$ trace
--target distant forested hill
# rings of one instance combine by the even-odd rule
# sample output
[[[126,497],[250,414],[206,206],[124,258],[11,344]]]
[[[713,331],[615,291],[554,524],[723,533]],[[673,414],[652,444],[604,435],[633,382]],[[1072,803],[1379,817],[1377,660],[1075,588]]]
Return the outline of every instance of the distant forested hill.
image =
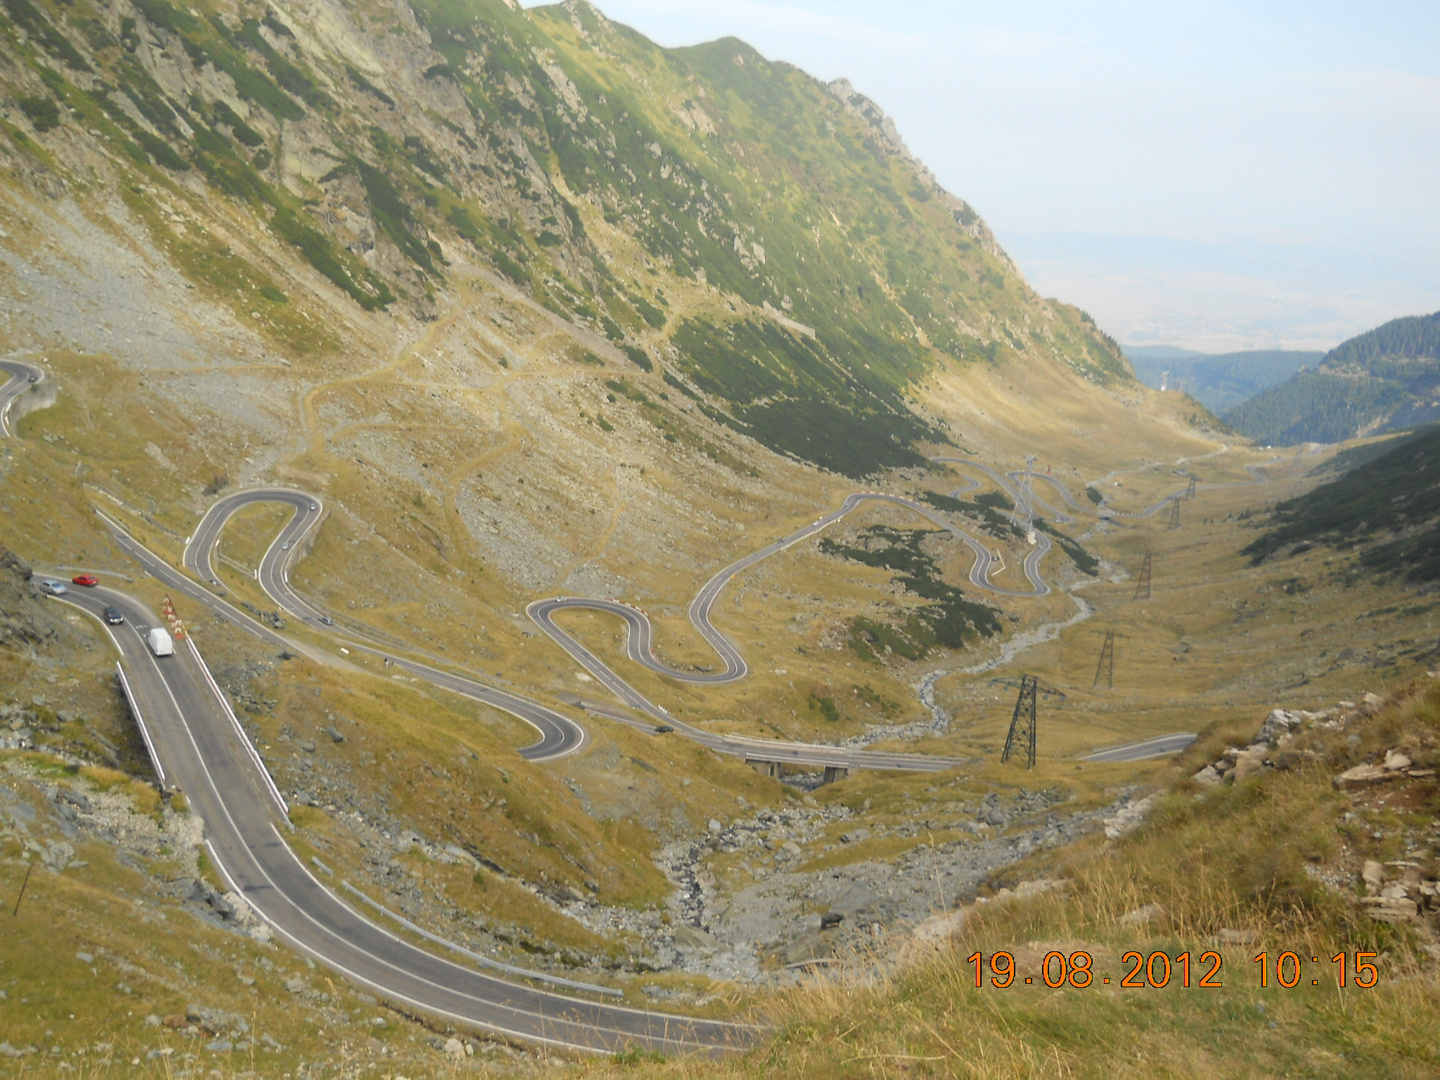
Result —
[[[1259,393],[1286,380],[1302,368],[1318,364],[1325,354],[1319,351],[1277,350],[1208,354],[1161,346],[1128,346],[1123,349],[1142,382],[1158,389],[1165,373],[1169,372],[1168,388],[1183,390],[1219,416]]]
[[[1327,353],[1315,371],[1302,371],[1231,409],[1223,418],[1237,431],[1267,445],[1291,445],[1302,442],[1334,442],[1380,431],[1401,430],[1440,420],[1440,314],[1397,319],[1347,341]]]

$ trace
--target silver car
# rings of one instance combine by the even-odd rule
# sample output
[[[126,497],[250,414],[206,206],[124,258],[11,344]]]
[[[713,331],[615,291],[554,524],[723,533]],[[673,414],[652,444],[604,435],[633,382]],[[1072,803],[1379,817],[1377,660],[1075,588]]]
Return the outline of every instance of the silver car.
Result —
[[[54,596],[64,595],[68,591],[64,583],[54,579],[43,579],[40,583],[40,589],[45,593]]]

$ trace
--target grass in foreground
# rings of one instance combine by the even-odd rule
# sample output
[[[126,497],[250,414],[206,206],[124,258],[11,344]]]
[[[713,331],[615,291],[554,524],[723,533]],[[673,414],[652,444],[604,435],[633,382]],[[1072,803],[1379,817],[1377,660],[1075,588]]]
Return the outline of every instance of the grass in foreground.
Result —
[[[1296,748],[1317,754],[1309,770],[1266,773],[1233,787],[1207,788],[1185,779],[1161,796],[1146,826],[1125,840],[1093,843],[1009,869],[1003,881],[1062,877],[1069,885],[1028,901],[1011,896],[970,907],[954,940],[914,952],[908,965],[880,976],[861,972],[812,982],[782,995],[772,1006],[775,1039],[747,1056],[711,1063],[647,1064],[646,1072],[685,1077],[814,1076],[1107,1077],[1429,1077],[1440,1067],[1440,984],[1424,930],[1369,921],[1360,911],[1354,888],[1330,886],[1366,858],[1395,859],[1395,845],[1429,827],[1440,805],[1433,776],[1352,796],[1333,787],[1336,773],[1391,746],[1404,746],[1418,763],[1430,764],[1440,739],[1440,687],[1431,681],[1372,718],[1302,737]],[[1132,989],[1119,984],[1137,963],[1126,952],[1169,957],[1170,976],[1163,988],[1151,987],[1142,962]],[[1300,958],[1300,979],[1291,989],[1279,985],[1275,963],[1287,951]],[[1356,953],[1373,953],[1379,982],[1369,989],[1357,985]],[[1379,809],[1383,798],[1390,808],[1385,827],[1372,833],[1351,825]],[[639,1061],[589,1067],[589,1076],[632,1075],[643,1067]],[[1347,953],[1346,986],[1340,988],[1331,956]],[[1190,987],[1183,986],[1178,956],[1191,954]],[[1165,959],[1148,964],[1154,982],[1164,982]],[[1211,950],[1223,961],[1208,987],[1198,985],[1214,965]],[[1006,984],[1003,951],[1013,957],[1016,978]],[[1267,954],[1267,986],[1253,957]],[[976,985],[975,953],[982,954],[981,986]]]

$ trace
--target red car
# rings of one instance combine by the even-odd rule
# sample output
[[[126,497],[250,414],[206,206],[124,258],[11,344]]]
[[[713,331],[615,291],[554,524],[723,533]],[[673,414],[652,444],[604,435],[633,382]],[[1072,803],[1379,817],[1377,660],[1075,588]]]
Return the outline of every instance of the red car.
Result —
[[[81,586],[92,587],[98,585],[98,578],[90,574],[82,574],[72,578],[72,583]]]

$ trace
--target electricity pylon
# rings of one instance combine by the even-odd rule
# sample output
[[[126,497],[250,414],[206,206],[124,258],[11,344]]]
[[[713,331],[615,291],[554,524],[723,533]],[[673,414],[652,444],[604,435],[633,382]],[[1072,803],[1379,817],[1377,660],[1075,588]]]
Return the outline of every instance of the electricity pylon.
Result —
[[[1197,491],[1197,476],[1191,472],[1188,476],[1188,484],[1186,494],[1186,499],[1194,499]]]
[[[1011,519],[1013,524],[1020,524],[1023,511],[1023,526],[1028,543],[1033,545],[1037,542],[1034,524],[1033,475],[1033,466],[1036,460],[1036,455],[1027,455],[1025,476],[1022,490],[1017,492],[1023,505],[1017,505]]]
[[[1151,586],[1153,553],[1147,552],[1138,576],[1135,592],[1133,599],[1151,598]]]
[[[1114,656],[1115,633],[1112,629],[1106,631],[1095,676],[1092,682],[1092,688],[1096,687],[1101,676],[1106,677],[1108,686],[1113,688]]]
[[[1008,678],[991,680],[996,683],[1020,688],[1002,756],[1002,764],[1007,762],[1016,744],[1017,737],[1027,745],[1027,768],[1034,768],[1037,756],[1037,695],[1041,693],[1051,696],[1065,697],[1064,693],[1046,683],[1036,675],[1022,675],[1018,683]]]
[[[1171,502],[1171,510],[1167,529],[1172,530],[1177,530],[1181,527],[1180,512],[1180,499],[1173,499]]]

